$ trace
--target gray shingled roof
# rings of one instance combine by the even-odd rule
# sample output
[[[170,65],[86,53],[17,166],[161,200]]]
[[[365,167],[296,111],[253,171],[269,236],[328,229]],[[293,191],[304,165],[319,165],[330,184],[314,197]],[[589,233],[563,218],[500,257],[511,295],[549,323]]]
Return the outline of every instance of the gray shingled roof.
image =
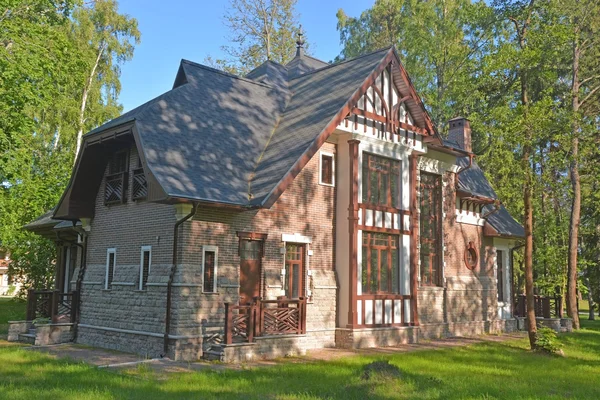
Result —
[[[239,77],[185,60],[181,64],[173,89],[107,123],[91,131],[88,136],[134,120],[148,167],[168,196],[239,205],[260,205],[276,186],[389,51],[385,49],[358,58],[331,65],[307,56],[297,57],[284,67],[276,63],[267,62],[247,75],[257,80]],[[286,70],[304,74],[292,78],[288,75],[286,85],[282,84]]]
[[[261,202],[293,166],[321,132],[337,114],[370,74],[384,58],[389,49],[384,49],[361,57],[328,66],[303,75],[289,81],[289,89],[293,95],[266,150],[258,167],[254,178],[251,183],[251,190],[254,198],[253,204]]]
[[[504,206],[500,206],[498,210],[490,214],[486,219],[489,224],[497,231],[499,235],[509,237],[524,238],[525,234],[523,226],[513,218]],[[491,205],[487,205],[484,209],[484,214],[493,210],[495,206]]]
[[[458,174],[458,189],[459,189],[473,195],[487,197],[493,199],[497,199],[497,196],[489,182],[474,159],[471,167],[467,168],[469,162],[469,157],[462,157],[457,160],[457,165],[462,168],[466,168]]]
[[[53,208],[36,219],[29,223],[23,226],[24,229],[32,231],[43,228],[52,227],[62,221],[51,218],[54,214],[55,208]]]

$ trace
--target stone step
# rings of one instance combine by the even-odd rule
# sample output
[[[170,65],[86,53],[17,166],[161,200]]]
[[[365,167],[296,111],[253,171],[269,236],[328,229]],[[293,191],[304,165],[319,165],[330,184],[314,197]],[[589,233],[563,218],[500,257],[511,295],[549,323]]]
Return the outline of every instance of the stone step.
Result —
[[[203,352],[202,357],[203,360],[212,361],[223,361],[224,359],[224,354],[222,350],[208,350]]]
[[[36,335],[36,328],[34,327],[32,328],[30,328],[28,332],[28,334],[32,335]]]
[[[29,333],[25,334],[19,334],[19,341],[24,343],[28,343],[29,344],[34,345],[36,340],[36,335],[34,334]]]

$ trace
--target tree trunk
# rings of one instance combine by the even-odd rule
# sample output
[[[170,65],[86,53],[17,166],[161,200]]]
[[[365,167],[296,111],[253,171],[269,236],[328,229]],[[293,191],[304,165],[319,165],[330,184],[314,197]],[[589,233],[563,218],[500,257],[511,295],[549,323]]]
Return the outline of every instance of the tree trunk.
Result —
[[[589,278],[590,277],[586,278],[586,283],[588,287],[588,293],[589,313],[589,320],[595,320],[595,312],[594,310],[595,306],[593,298],[593,293]]]
[[[570,169],[570,176],[573,193],[569,233],[568,260],[567,285],[567,315],[573,319],[573,329],[579,329],[580,325],[577,304],[576,289],[577,291],[577,272],[578,240],[581,205],[581,185],[578,166],[579,126],[578,120],[579,104],[579,62],[580,52],[578,46],[576,34],[573,44],[573,58],[572,103],[573,118],[572,129],[572,157]]]
[[[527,309],[527,327],[531,350],[537,348],[537,329],[535,312],[534,295],[533,264],[533,236],[532,232],[533,226],[532,183],[531,176],[531,168],[529,164],[531,148],[528,142],[524,147],[523,162],[523,167],[526,168],[526,174],[524,186],[524,216],[525,222],[524,226],[525,232],[524,264],[525,286]]]
[[[76,146],[75,153],[74,163],[76,163],[79,153],[81,145],[85,121],[85,112],[90,89],[92,85],[96,72],[98,66],[101,58],[105,49],[105,44],[102,42],[98,48],[98,52],[97,57],[88,77],[87,81],[82,93],[82,99],[79,112],[78,129]]]

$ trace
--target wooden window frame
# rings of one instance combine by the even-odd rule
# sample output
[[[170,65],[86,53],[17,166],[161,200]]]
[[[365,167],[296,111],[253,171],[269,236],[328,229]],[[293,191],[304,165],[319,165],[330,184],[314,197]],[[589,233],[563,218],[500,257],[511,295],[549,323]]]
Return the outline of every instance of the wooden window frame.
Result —
[[[367,272],[366,278],[366,282],[362,281],[362,294],[365,295],[391,294],[392,295],[400,293],[400,256],[399,252],[400,244],[400,235],[367,231],[363,231],[362,236],[362,258],[367,260],[367,266],[363,262],[361,274],[363,274],[365,267]],[[381,290],[381,282],[382,258],[378,256],[377,275],[377,292],[371,292],[371,276],[372,272],[371,257],[373,249],[377,251],[380,256],[382,250],[387,252],[387,266],[388,286],[387,290]],[[396,259],[396,276],[397,282],[396,293],[393,289],[393,252],[397,252]],[[387,244],[384,246],[371,243],[375,236],[387,236]],[[366,240],[367,245],[364,244]]]
[[[152,262],[152,246],[142,246],[140,253],[140,270],[139,277],[138,290],[142,291],[147,289],[147,280],[150,274]],[[148,273],[146,277],[146,283],[144,283],[143,268],[144,270],[144,255],[145,251],[149,253],[148,260]]]
[[[114,279],[115,272],[117,263],[116,264],[117,256],[117,249],[115,248],[108,248],[106,254],[107,255],[106,260],[105,278],[104,285],[104,290],[111,290],[112,288],[112,283]],[[109,280],[109,270],[110,258],[110,254],[113,254],[113,268],[112,275],[110,278],[110,283]]]
[[[472,241],[470,241],[467,246],[464,253],[464,261],[465,265],[468,269],[472,271],[476,269],[476,268],[479,263],[479,253],[475,245]],[[475,261],[471,264],[469,261],[470,259]]]
[[[218,267],[218,246],[210,245],[204,245],[202,248],[202,293],[212,294],[217,293],[217,281],[218,273],[217,275]],[[213,286],[212,291],[206,291],[205,288],[205,281],[204,283],[205,275],[205,270],[206,252],[214,252],[213,280]]]
[[[443,223],[442,219],[443,213],[443,201],[442,176],[438,174],[421,171],[419,183],[419,207],[420,211],[419,218],[419,260],[420,264],[419,269],[420,285],[427,287],[443,287],[443,250],[442,246],[443,234]],[[429,198],[434,200],[429,203],[430,207],[437,206],[433,219],[436,225],[435,230],[436,234],[436,238],[424,238],[423,231],[423,221],[424,215],[422,211],[424,199],[424,176],[436,177],[432,188],[429,188],[432,192]],[[429,241],[434,252],[428,253],[429,259],[429,274],[431,278],[429,282],[424,282],[423,245],[424,240]],[[433,266],[435,265],[435,276],[433,276]],[[435,202],[436,195],[439,199]]]
[[[335,187],[335,154],[331,152],[321,151],[319,157],[319,184],[324,186]],[[323,178],[323,157],[331,157],[331,183],[324,182],[322,178]]]
[[[127,202],[128,194],[129,173],[130,161],[130,148],[125,149],[121,149],[114,152],[110,157],[108,163],[108,172],[105,177],[104,186],[104,205],[123,204]],[[108,181],[118,181],[121,180],[121,185],[122,191],[120,199],[111,200],[107,200],[107,188],[109,185]],[[112,170],[116,159],[121,154],[125,156],[124,169],[117,171]]]
[[[307,286],[307,281],[306,277],[307,271],[307,244],[298,242],[285,242],[284,268],[285,272],[285,278],[282,289],[285,293],[286,298],[291,299],[301,298],[306,296]],[[288,295],[288,290],[291,294],[293,285],[293,274],[291,273],[292,269],[288,267],[288,246],[298,246],[301,250],[301,262],[298,276],[299,280],[298,285],[298,297],[295,298]],[[289,289],[285,289],[287,285]]]
[[[361,203],[376,206],[384,206],[396,209],[400,209],[400,197],[399,192],[401,185],[401,171],[402,165],[400,160],[395,159],[388,157],[363,151],[362,156],[362,164],[361,168],[362,174],[361,181],[362,190]],[[374,203],[370,201],[371,199],[371,187],[370,183],[371,173],[375,171],[378,173],[378,192],[381,188],[382,182],[381,175],[387,175],[387,190],[385,203],[382,203],[380,199]],[[371,158],[390,162],[390,168],[388,172],[383,172],[371,166],[370,162]],[[394,175],[396,178],[396,194],[392,193],[392,184]],[[392,173],[394,169],[397,169],[397,174]],[[365,191],[365,185],[367,190]]]
[[[505,297],[506,299],[505,292],[505,271],[504,267],[505,259],[504,250],[500,249],[496,249],[496,258],[497,276],[496,274],[497,282],[497,294],[498,302],[503,304],[506,302]]]

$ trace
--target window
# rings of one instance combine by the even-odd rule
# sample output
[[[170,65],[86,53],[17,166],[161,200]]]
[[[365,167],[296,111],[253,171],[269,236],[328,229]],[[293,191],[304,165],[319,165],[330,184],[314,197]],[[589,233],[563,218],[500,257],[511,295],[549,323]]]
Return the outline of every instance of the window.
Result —
[[[366,153],[363,153],[362,168],[362,202],[375,205],[381,205],[396,208],[398,208],[398,184],[400,172],[400,163],[397,161],[381,157]]]
[[[106,272],[105,275],[105,282],[104,289],[111,289],[112,283],[113,281],[116,262],[116,248],[108,248],[107,251]]]
[[[441,176],[429,173],[421,172],[420,178],[420,268],[421,284],[427,286],[442,286],[441,256],[442,220],[441,222],[442,209]]]
[[[138,289],[141,290],[146,290],[151,263],[151,246],[142,246],[141,250],[140,269]]]
[[[326,153],[322,152],[320,160],[320,179],[319,183],[325,185],[334,186],[334,155],[330,153]]]
[[[399,287],[398,236],[380,233],[374,233],[363,231],[362,259],[362,294],[399,293]]]
[[[497,271],[497,286],[498,302],[504,302],[504,256],[503,251],[497,249],[496,253]]]
[[[203,246],[203,255],[202,259],[203,271],[203,292],[208,293],[216,293],[217,289],[217,270],[218,248],[215,246]]]
[[[286,298],[298,298],[304,296],[304,259],[305,247],[303,244],[291,243],[286,243],[285,268],[285,276],[284,287]]]
[[[128,160],[128,150],[122,150],[115,152],[109,161],[109,171],[106,177],[104,198],[105,204],[126,203],[126,195],[128,179],[127,180]]]
[[[478,254],[474,243],[470,241],[465,251],[464,258],[465,263],[466,267],[470,270],[474,270],[476,268],[478,261]]]

